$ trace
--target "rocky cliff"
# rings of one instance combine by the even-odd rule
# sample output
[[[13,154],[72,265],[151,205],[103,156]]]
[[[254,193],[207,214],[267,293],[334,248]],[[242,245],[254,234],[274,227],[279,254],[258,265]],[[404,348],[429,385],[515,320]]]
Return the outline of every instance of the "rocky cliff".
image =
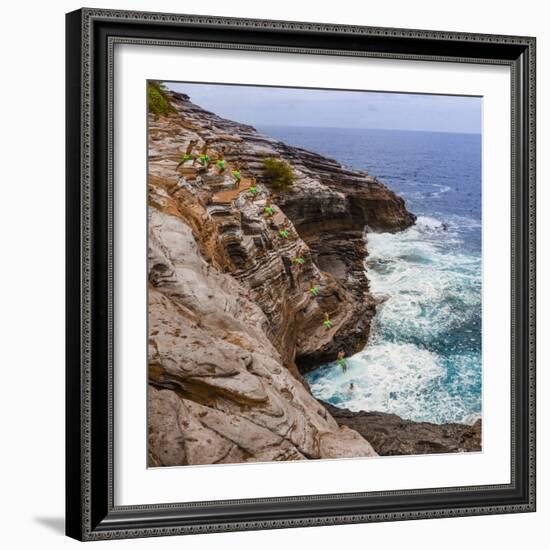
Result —
[[[339,350],[349,355],[365,346],[376,305],[364,273],[365,248],[363,231],[400,231],[415,222],[401,198],[367,173],[348,170],[335,161],[261,135],[254,128],[226,120],[195,105],[183,94],[167,93],[175,112],[149,116],[149,173],[148,182],[149,216],[149,464],[155,466],[370,456],[377,454],[366,438],[353,429],[338,424],[324,406],[313,398],[299,373],[335,359]],[[267,158],[288,161],[296,178],[291,190],[274,189],[263,176],[262,163]],[[203,166],[193,158],[181,163],[183,153],[191,149],[209,157]],[[241,181],[232,173],[235,169],[241,173]],[[225,168],[215,162],[224,159]]]

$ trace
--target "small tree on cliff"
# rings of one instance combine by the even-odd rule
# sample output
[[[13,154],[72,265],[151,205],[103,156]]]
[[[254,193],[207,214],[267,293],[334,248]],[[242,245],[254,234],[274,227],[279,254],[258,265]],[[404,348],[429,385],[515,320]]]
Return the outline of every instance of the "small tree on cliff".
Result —
[[[164,87],[162,83],[153,80],[147,81],[147,90],[148,108],[149,112],[157,114],[164,114],[172,112],[176,112],[176,110],[169,100]]]
[[[277,189],[284,191],[291,191],[295,180],[295,175],[293,169],[287,162],[273,158],[268,158],[263,160],[263,175],[269,185],[270,185]]]

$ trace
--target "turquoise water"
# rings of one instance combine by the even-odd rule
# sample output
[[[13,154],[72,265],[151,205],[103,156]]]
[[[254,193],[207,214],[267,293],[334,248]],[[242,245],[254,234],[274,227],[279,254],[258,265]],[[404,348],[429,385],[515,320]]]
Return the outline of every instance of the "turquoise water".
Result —
[[[419,217],[414,226],[399,234],[369,233],[365,236],[369,254],[366,265],[372,293],[386,300],[378,308],[367,347],[347,360],[348,368],[345,372],[335,363],[324,366],[306,375],[314,395],[335,405],[353,410],[373,410],[396,413],[403,418],[441,423],[454,421],[471,423],[481,416],[481,139],[478,135],[415,132],[269,127],[258,130],[281,140],[331,157],[350,167],[365,170],[377,177],[405,199],[408,209]]]

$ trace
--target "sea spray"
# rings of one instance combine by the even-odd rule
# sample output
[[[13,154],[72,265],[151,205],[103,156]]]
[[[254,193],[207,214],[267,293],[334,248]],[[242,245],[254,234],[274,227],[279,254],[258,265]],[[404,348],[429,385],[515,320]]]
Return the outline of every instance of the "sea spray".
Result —
[[[481,413],[480,327],[481,309],[480,297],[481,269],[479,257],[451,251],[457,239],[452,227],[446,228],[435,219],[420,217],[415,226],[399,234],[367,234],[368,255],[366,265],[372,294],[384,300],[378,308],[367,348],[348,359],[348,369],[344,372],[335,364],[330,364],[308,374],[307,378],[314,395],[337,406],[355,411],[372,410],[395,413],[404,418],[420,421],[443,422],[473,422]]]
[[[353,168],[366,170],[377,177],[405,199],[408,209],[418,215],[417,224],[403,232],[395,234],[367,233],[366,238],[368,253],[365,266],[372,293],[383,301],[377,310],[366,349],[348,359],[346,371],[335,362],[308,373],[306,378],[315,397],[354,411],[371,410],[396,413],[404,418],[421,421],[472,423],[481,416],[482,375],[481,354],[481,139],[479,135],[369,130],[324,129],[271,127],[265,132],[289,143],[332,157]]]

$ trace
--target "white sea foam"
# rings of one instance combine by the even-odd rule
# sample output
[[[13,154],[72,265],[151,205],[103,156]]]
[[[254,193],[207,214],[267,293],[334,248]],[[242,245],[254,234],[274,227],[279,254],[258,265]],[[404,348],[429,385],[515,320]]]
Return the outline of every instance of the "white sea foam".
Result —
[[[340,407],[355,411],[367,410],[393,413],[408,419],[440,423],[453,421],[471,423],[479,417],[479,413],[471,412],[471,408],[476,406],[476,402],[469,397],[468,389],[478,384],[479,380],[465,369],[457,379],[452,388],[448,388],[447,374],[446,369],[436,354],[407,343],[402,344],[379,341],[370,343],[364,351],[348,359],[346,372],[336,364],[327,365],[308,378],[315,396]]]
[[[453,252],[454,239],[452,233],[446,232],[444,242],[440,236],[430,239],[430,234],[443,232],[442,223],[433,218],[423,217],[418,220],[416,225],[401,234],[369,234],[367,239],[369,254],[367,261],[367,270],[372,292],[376,295],[391,297],[378,311],[380,324],[400,332],[401,336],[411,332],[411,336],[427,331],[444,332],[459,321],[461,316],[469,315],[480,302],[479,288],[481,284],[480,258],[465,254]]]
[[[432,197],[434,197],[438,198],[442,195],[449,192],[452,188],[450,186],[437,184],[433,184],[433,185],[437,190],[431,193]]]
[[[367,348],[348,359],[348,368],[345,372],[336,364],[326,366],[307,376],[314,395],[335,405],[355,411],[372,410],[395,413],[404,418],[441,423],[455,421],[471,423],[479,417],[481,409],[481,377],[479,343],[479,320],[481,304],[481,270],[480,257],[461,250],[461,239],[453,222],[445,225],[434,217],[420,216],[414,226],[401,233],[367,233],[366,238],[369,255],[365,264],[372,294],[386,299],[378,308]]]
[[[345,372],[338,364],[327,365],[308,377],[314,395],[337,406],[354,411],[379,411],[396,414],[404,418],[419,421],[428,421],[437,423],[454,422],[473,423],[479,416],[479,412],[474,412],[470,409],[477,406],[476,400],[468,397],[468,387],[477,385],[480,381],[468,374],[468,368],[457,378],[453,388],[448,387],[446,369],[437,354],[406,343],[402,344],[379,341],[370,343],[365,350],[347,360],[348,367]]]

